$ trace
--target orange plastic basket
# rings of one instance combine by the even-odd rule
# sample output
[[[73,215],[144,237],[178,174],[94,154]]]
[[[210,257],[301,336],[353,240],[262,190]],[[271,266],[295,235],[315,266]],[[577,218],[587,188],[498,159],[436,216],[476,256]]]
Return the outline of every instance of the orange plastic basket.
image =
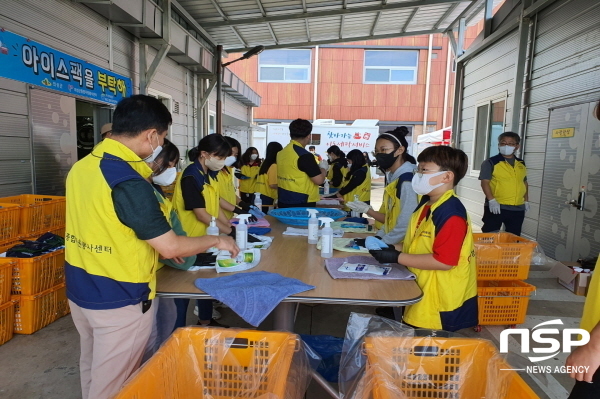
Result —
[[[65,274],[64,270],[65,256],[64,249],[33,258],[5,258],[14,261],[12,287],[11,291],[13,295],[34,295],[49,289],[65,282]]]
[[[293,356],[298,344],[298,339],[295,334],[283,332],[268,332],[213,328],[189,327],[178,329],[149,361],[133,376],[127,382],[115,399],[137,398],[152,399],[170,398],[227,399],[235,397],[253,398],[264,397],[285,398],[287,378]]]
[[[15,308],[16,302],[11,301],[3,305],[0,305],[0,345],[1,345],[10,340],[13,336]]]
[[[64,238],[65,237],[65,233],[66,227],[64,226],[62,227],[56,228],[30,235],[26,236],[21,236],[20,239],[23,240],[27,240],[34,241],[46,233],[49,232]]]
[[[9,249],[13,247],[22,243],[19,238],[17,240],[4,244],[0,244],[0,254],[7,252]]]
[[[0,198],[0,203],[7,203],[21,205],[19,235],[26,236],[46,231],[65,226],[66,202],[65,197],[36,195],[30,194],[25,194],[17,196]]]
[[[473,233],[476,254],[477,272],[477,280],[523,280],[527,279],[529,272],[532,255],[538,243],[509,233]]]
[[[20,232],[19,228],[21,208],[17,204],[5,203],[0,203],[0,243],[5,243],[13,241],[19,236]]]
[[[423,337],[383,337],[372,336],[365,338],[365,350],[367,357],[367,374],[373,381],[372,399],[396,399],[404,394],[406,398],[446,398],[479,399],[485,397],[486,392],[497,394],[496,398],[517,399],[533,399],[538,397],[516,372],[500,370],[510,368],[498,354],[495,347],[488,341],[479,339]]]
[[[478,281],[478,293],[479,325],[512,325],[524,323],[531,293],[536,290],[535,286],[519,281]]]
[[[31,334],[37,331],[69,313],[70,311],[67,300],[65,284],[61,284],[39,294],[28,296],[24,295],[12,297],[19,301],[15,309],[14,333],[21,334]]]
[[[12,281],[12,277],[14,262],[10,259],[4,258],[0,258],[0,305],[2,305],[9,301],[11,296]]]

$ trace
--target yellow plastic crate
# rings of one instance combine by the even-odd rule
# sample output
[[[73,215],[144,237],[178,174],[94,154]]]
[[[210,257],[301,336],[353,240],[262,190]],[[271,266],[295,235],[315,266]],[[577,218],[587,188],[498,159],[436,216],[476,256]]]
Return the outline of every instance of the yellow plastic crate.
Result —
[[[536,242],[508,233],[477,233],[473,234],[476,254],[477,274],[477,280],[523,280],[527,279],[530,267],[531,257],[537,245]]]
[[[0,305],[2,305],[9,301],[11,297],[12,280],[12,276],[14,263],[11,259],[4,258],[0,258]]]
[[[38,294],[29,296],[22,295],[20,296],[13,296],[13,299],[18,301],[15,310],[14,333],[21,334],[31,334],[52,323],[70,312],[66,295],[66,288],[64,283]]]
[[[19,234],[21,208],[17,204],[5,203],[0,203],[0,244],[11,242],[18,238]]]
[[[65,282],[65,273],[64,269],[65,257],[65,251],[62,249],[57,251],[33,258],[5,258],[14,261],[12,279],[11,295],[34,295],[40,293]]]
[[[19,234],[22,236],[27,236],[38,233],[65,226],[66,202],[66,197],[25,194],[16,196],[0,198],[0,203],[18,204],[21,208]]]
[[[396,399],[405,395],[406,399],[429,398],[445,398],[480,399],[486,396],[486,389],[490,393],[497,394],[496,398],[517,399],[534,399],[538,397],[515,371],[501,371],[510,367],[497,352],[495,347],[488,341],[479,339],[424,337],[380,337],[373,336],[365,338],[365,350],[367,357],[367,378],[372,379],[372,399]],[[370,397],[367,389],[362,397],[365,399]]]
[[[478,291],[479,325],[514,325],[524,323],[531,293],[536,290],[535,286],[519,281],[478,281]]]
[[[235,397],[253,398],[264,397],[285,398],[287,378],[293,355],[299,343],[296,334],[281,332],[268,332],[213,328],[189,327],[179,329],[173,334],[152,358],[133,376],[127,382],[115,399],[161,399],[165,398],[174,399],[194,398],[201,399],[227,399]]]
[[[15,309],[16,302],[11,301],[3,305],[0,305],[0,345],[1,345],[13,338],[14,319]]]

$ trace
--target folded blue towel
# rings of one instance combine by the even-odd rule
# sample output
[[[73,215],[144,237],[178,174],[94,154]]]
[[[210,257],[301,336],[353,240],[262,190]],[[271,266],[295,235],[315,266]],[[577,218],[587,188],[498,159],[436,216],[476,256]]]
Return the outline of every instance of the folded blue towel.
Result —
[[[248,233],[250,234],[261,235],[265,235],[271,232],[271,228],[261,227],[249,227],[248,229]]]
[[[262,271],[241,273],[215,278],[195,279],[195,286],[211,296],[227,305],[248,323],[256,327],[263,321],[282,300],[291,295],[316,288],[296,279],[284,277],[279,274]]]

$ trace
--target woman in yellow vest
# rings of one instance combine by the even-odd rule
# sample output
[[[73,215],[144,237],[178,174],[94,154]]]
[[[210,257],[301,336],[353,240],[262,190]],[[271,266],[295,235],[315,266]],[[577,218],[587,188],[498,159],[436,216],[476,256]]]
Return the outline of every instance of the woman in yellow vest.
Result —
[[[259,171],[261,163],[258,151],[255,147],[249,147],[242,156],[242,161],[241,174],[244,176],[240,179],[239,184],[240,196],[242,200],[250,204],[253,203],[254,195],[256,188],[255,186],[256,182],[256,177]]]
[[[346,175],[348,171],[348,167],[346,157],[344,152],[340,150],[338,146],[335,145],[328,148],[327,151],[329,167],[326,177],[329,181],[330,187],[337,188],[341,187],[343,183],[343,180]]]
[[[401,252],[392,247],[369,252],[381,263],[398,263],[404,265],[417,276],[416,282],[424,293],[421,301],[405,308],[403,319],[405,323],[415,327],[453,331],[478,325],[478,311],[475,254],[470,221],[464,206],[455,194],[453,189],[464,176],[468,167],[467,156],[463,151],[445,146],[437,146],[425,149],[418,157],[419,164],[418,169],[411,183],[416,193],[423,196],[411,219]]]
[[[230,144],[233,153],[225,159],[225,166],[219,172],[217,176],[217,181],[220,199],[220,206],[226,218],[229,220],[234,216],[234,213],[240,214],[245,213],[249,213],[250,208],[250,204],[243,201],[237,195],[236,189],[234,184],[235,180],[234,169],[240,167],[241,163],[241,146],[238,140],[224,135],[225,140]]]
[[[360,150],[355,149],[349,152],[347,156],[347,161],[348,171],[343,180],[342,186],[339,191],[329,197],[336,197],[342,199],[347,204],[356,200],[363,202],[366,204],[370,204],[371,190],[371,175],[365,158]],[[351,210],[346,204],[344,210],[349,211]]]
[[[276,164],[277,155],[283,148],[281,144],[277,142],[270,142],[267,146],[265,159],[260,168],[256,181],[256,191],[260,193],[262,202],[263,205],[274,205],[274,202],[278,199],[277,162]],[[263,206],[262,212],[267,213],[269,208]]]
[[[380,134],[376,142],[375,155],[379,166],[387,175],[387,184],[385,188],[383,201],[379,211],[375,211],[370,205],[360,201],[353,201],[346,204],[350,209],[361,213],[365,213],[376,220],[376,224],[379,229],[376,235],[387,244],[395,245],[401,242],[404,238],[411,215],[418,203],[416,195],[410,183],[413,177],[416,161],[411,155],[407,153],[408,145],[406,138],[409,130],[405,127],[401,127],[392,131]]]

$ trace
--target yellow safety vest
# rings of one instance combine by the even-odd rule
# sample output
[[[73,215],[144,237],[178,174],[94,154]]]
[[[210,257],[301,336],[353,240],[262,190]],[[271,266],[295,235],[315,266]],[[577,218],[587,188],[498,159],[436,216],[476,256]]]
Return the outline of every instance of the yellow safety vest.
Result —
[[[311,180],[307,174],[298,168],[298,160],[300,156],[310,153],[305,149],[297,141],[293,140],[277,154],[278,176],[278,198],[280,203],[287,204],[301,204],[311,202],[315,202],[320,199],[318,186]]]
[[[524,181],[527,174],[527,170],[524,161],[515,157],[514,167],[509,164],[501,154],[499,154],[487,160],[492,163],[493,169],[490,185],[494,198],[501,204],[514,206],[523,205],[525,201],[526,186]]]
[[[204,236],[208,226],[198,220],[193,210],[186,210],[181,187],[181,180],[187,176],[191,176],[195,179],[199,186],[203,187],[202,194],[205,200],[206,211],[212,216],[218,217],[220,208],[219,199],[219,194],[216,177],[216,173],[211,171],[205,174],[200,164],[197,160],[188,166],[177,180],[173,197],[173,205],[185,232],[191,237]]]
[[[342,175],[342,181],[339,186],[332,185],[332,181],[334,177],[334,165],[337,163],[332,163],[329,168],[327,172],[326,178],[329,180],[330,187],[338,188],[344,185],[344,180],[349,170],[347,167],[340,167],[340,171]]]
[[[234,181],[233,169],[229,167],[225,167],[220,171],[218,172],[217,179],[217,184],[220,198],[224,199],[226,201],[235,206],[237,203],[237,196]],[[233,212],[223,209],[225,216],[230,220],[233,216]]]
[[[580,327],[590,332],[591,332],[600,321],[600,277],[597,276],[600,274],[600,256],[595,269],[599,271],[592,274],[584,307]]]
[[[404,321],[409,324],[418,327],[432,329],[441,329],[452,331],[477,325],[477,289],[475,256],[471,224],[464,206],[455,195],[453,190],[449,190],[435,203],[431,207],[428,216],[421,221],[420,226],[418,221],[423,207],[427,201],[428,197],[424,197],[416,211],[412,215],[403,246],[403,252],[410,254],[432,254],[436,233],[451,216],[459,216],[465,219],[467,224],[467,233],[461,249],[459,263],[450,270],[425,270],[409,268],[417,277],[416,281],[424,293],[420,302],[405,308]]]
[[[256,192],[255,186],[256,184],[256,178],[258,174],[260,167],[256,166],[243,165],[241,168],[241,173],[250,179],[239,179],[239,186],[240,192],[252,194]]]
[[[277,164],[272,164],[268,169],[267,173],[261,174],[258,175],[256,181],[256,191],[268,197],[273,199],[277,199],[277,190],[270,187],[268,179],[270,173],[274,173],[277,174]]]
[[[401,190],[403,182],[410,182],[413,177],[413,172],[406,172],[399,176],[400,177],[386,186],[384,191],[383,201],[378,212],[385,214],[385,218],[384,223],[376,222],[375,225],[378,229],[383,228],[386,234],[390,233],[395,227],[402,208],[400,197]]]
[[[346,203],[354,201],[354,196],[357,195],[359,201],[364,201],[362,202],[370,201],[371,193],[371,176],[369,168],[366,166],[360,169],[366,169],[366,178],[359,186],[355,188],[347,194],[343,195],[344,202]],[[345,180],[344,178],[343,183],[347,184],[351,180]],[[344,209],[348,211],[349,208],[345,207]]]
[[[146,180],[152,173],[150,167],[126,146],[112,139],[105,139],[93,149],[92,153],[75,163],[68,175],[66,183],[66,195],[67,199],[65,244],[66,250],[65,272],[68,298],[80,306],[89,309],[112,309],[136,304],[154,297],[158,262],[158,253],[146,241],[140,240],[132,229],[121,223],[114,208],[112,197],[112,189],[120,183],[130,180]],[[163,214],[168,220],[168,213]]]

